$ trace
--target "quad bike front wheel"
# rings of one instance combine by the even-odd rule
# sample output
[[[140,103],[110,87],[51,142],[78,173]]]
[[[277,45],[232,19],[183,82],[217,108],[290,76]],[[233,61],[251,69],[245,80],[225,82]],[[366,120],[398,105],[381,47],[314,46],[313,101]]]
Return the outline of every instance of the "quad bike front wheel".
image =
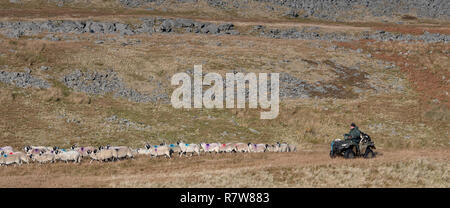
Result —
[[[344,154],[344,158],[349,159],[351,159],[355,157],[355,154],[352,149],[347,149]]]
[[[330,151],[330,158],[335,158],[336,157],[336,153],[334,151]]]
[[[375,156],[375,154],[371,148],[367,148],[364,154],[364,158],[374,158]]]

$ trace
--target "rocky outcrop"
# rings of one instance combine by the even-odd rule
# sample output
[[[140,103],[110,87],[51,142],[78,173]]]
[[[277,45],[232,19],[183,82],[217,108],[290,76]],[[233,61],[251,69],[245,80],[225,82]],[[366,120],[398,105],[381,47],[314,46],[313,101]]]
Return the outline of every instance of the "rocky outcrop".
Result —
[[[114,97],[122,97],[127,99],[133,102],[155,102],[161,100],[168,100],[168,95],[164,92],[158,92],[158,94],[150,95],[143,94],[133,89],[126,87],[125,85],[113,70],[109,70],[103,73],[102,72],[92,71],[83,72],[79,70],[77,70],[72,73],[65,75],[62,79],[62,81],[66,86],[75,90],[91,94],[101,95],[109,93],[114,93]]]
[[[360,0],[356,1],[352,0],[254,0],[258,2],[267,2],[287,7],[299,11],[301,17],[308,18],[313,18],[329,20],[358,20],[365,17],[392,17],[396,15],[413,15],[422,18],[450,19],[450,1],[446,0]]]
[[[128,35],[141,34],[145,33],[150,34],[154,32],[168,33],[173,32],[183,32],[209,34],[238,34],[238,32],[234,30],[234,25],[230,23],[219,24],[219,25],[212,23],[195,21],[187,19],[146,18],[143,18],[141,24],[126,24],[118,22],[98,22],[89,20],[85,21],[61,20],[33,21],[0,22],[1,33],[11,38],[16,38],[25,35],[35,35],[42,32],[57,33],[67,33],[80,34],[84,33],[101,34],[109,34]]]
[[[369,17],[386,17],[391,18],[395,16],[400,16],[408,15],[420,18],[445,19],[450,20],[450,2],[447,0],[356,0],[266,0],[250,0],[246,1],[238,0],[176,0],[169,3],[196,3],[201,1],[206,2],[207,5],[214,8],[227,10],[234,9],[242,9],[255,8],[254,3],[266,4],[266,8],[273,8],[267,11],[274,11],[274,6],[280,6],[286,8],[288,12],[287,15],[293,17],[310,18],[335,21],[359,21],[364,18]],[[132,7],[130,8],[142,7],[151,3],[155,3],[158,5],[169,2],[164,0],[117,0],[125,7]]]
[[[51,87],[51,85],[46,81],[42,79],[37,78],[31,75],[31,70],[27,69],[26,72],[16,72],[0,71],[0,82],[2,82],[6,84],[13,84],[18,87],[24,88],[31,87],[39,88],[43,88],[43,89]]]
[[[259,26],[255,26],[253,30],[257,32],[261,36],[272,38],[294,39],[311,40],[321,40],[342,41],[347,41],[367,39],[379,41],[408,41],[406,42],[422,41],[427,43],[442,42],[446,43],[450,42],[450,35],[435,33],[424,32],[424,34],[420,35],[416,35],[396,33],[392,33],[385,31],[367,31],[359,33],[354,34],[350,34],[343,32],[326,32],[320,31],[319,27],[305,27],[300,30],[293,28],[288,29],[266,28],[260,25]]]

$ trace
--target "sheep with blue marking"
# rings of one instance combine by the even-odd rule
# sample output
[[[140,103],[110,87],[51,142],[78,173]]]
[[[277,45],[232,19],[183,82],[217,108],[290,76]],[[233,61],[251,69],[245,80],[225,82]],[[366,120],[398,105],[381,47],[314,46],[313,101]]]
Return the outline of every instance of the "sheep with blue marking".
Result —
[[[11,153],[5,153],[3,150],[0,155],[0,165],[7,165],[16,164],[20,165],[23,163],[21,163],[22,161],[19,154],[15,154],[10,152]]]
[[[187,153],[188,153],[192,154],[189,156],[193,156],[194,153],[197,153],[198,156],[200,156],[200,146],[197,144],[189,144],[179,141],[177,143],[180,148],[181,152],[180,153],[180,157],[184,154],[187,158]]]
[[[11,146],[6,146],[4,147],[0,147],[0,152],[4,152],[4,153],[8,154],[15,151],[13,149]]]
[[[151,157],[155,157],[164,156],[170,158],[173,152],[173,151],[169,146],[165,145],[154,145],[150,147],[149,146],[150,156]]]

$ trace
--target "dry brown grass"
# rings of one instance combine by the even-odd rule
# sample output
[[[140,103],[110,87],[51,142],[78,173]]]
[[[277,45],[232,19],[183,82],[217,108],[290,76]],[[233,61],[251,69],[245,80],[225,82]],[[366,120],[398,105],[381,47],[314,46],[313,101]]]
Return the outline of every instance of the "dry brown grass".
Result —
[[[444,149],[440,150],[432,149],[416,151],[409,150],[397,151],[390,151],[380,150],[380,154],[377,158],[368,160],[364,159],[347,160],[338,158],[333,160],[328,157],[326,147],[315,146],[316,151],[302,151],[295,153],[277,153],[214,155],[203,155],[199,157],[164,159],[151,159],[142,157],[132,160],[113,163],[89,163],[85,161],[80,164],[67,164],[61,163],[40,165],[34,164],[19,166],[1,167],[0,172],[0,187],[7,187],[449,187],[449,153]]]
[[[0,167],[0,187],[316,187],[449,187],[449,121],[448,90],[449,65],[447,44],[397,43],[373,43],[366,41],[339,43],[261,38],[252,35],[222,36],[191,34],[155,34],[151,36],[139,35],[131,37],[104,36],[83,34],[75,42],[31,40],[26,37],[15,39],[1,38],[0,57],[0,70],[23,71],[25,66],[33,69],[32,75],[48,80],[54,86],[49,89],[23,89],[0,83],[0,146],[9,145],[19,149],[26,145],[54,145],[67,148],[75,143],[82,145],[126,145],[141,148],[146,141],[155,144],[165,141],[171,143],[181,139],[191,142],[252,142],[271,143],[282,141],[297,144],[301,151],[297,153],[273,154],[219,155],[167,160],[142,158],[105,164],[31,164],[18,167]],[[226,110],[176,110],[169,105],[160,103],[142,104],[114,98],[110,94],[98,96],[84,94],[65,87],[60,80],[62,76],[76,69],[101,71],[113,68],[128,86],[144,93],[151,93],[157,80],[170,90],[169,79],[174,73],[186,71],[201,62],[204,72],[216,72],[223,74],[235,69],[244,69],[248,72],[287,72],[311,83],[318,81],[341,84],[353,89],[353,85],[333,72],[334,63],[347,67],[359,66],[358,73],[371,75],[367,81],[381,90],[377,92],[370,88],[358,95],[345,95],[338,98],[283,99],[280,108],[280,115],[275,120],[259,120],[260,109]],[[448,34],[448,24],[422,24],[419,20],[406,26],[394,26],[390,24],[352,23],[333,23],[293,20],[243,11],[215,13],[215,9],[207,8],[201,12],[193,13],[199,8],[175,7],[166,13],[161,10],[168,5],[155,6],[153,12],[136,9],[119,9],[110,1],[93,1],[95,8],[85,8],[70,3],[60,8],[53,6],[41,8],[31,4],[21,8],[11,4],[0,4],[0,16],[3,20],[24,19],[36,20],[55,19],[87,19],[135,22],[142,16],[186,17],[205,21],[231,21],[241,29],[248,29],[257,24],[273,27],[319,26],[322,31],[345,31],[351,33],[369,29],[418,34],[425,30]],[[328,158],[328,144],[333,139],[342,137],[351,122],[356,122],[363,131],[371,135],[382,155],[372,160],[332,160]],[[152,127],[142,130],[104,121],[112,115]],[[395,63],[397,67],[388,70],[381,60]],[[132,39],[139,39],[141,44],[121,46]],[[47,71],[38,70],[41,65],[52,67]],[[104,44],[93,44],[96,39],[106,40]],[[329,49],[334,43],[345,48]],[[402,85],[404,90],[396,90],[395,85]],[[260,134],[252,133],[249,128],[256,129]],[[362,47],[363,53],[352,51]],[[374,58],[368,58],[366,53],[371,53]]]

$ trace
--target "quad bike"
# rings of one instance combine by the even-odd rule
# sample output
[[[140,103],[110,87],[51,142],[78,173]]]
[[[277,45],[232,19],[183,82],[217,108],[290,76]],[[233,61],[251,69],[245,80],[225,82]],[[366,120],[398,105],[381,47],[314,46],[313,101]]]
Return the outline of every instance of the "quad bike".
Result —
[[[362,132],[361,131],[359,143],[358,143],[357,139],[346,139],[342,140],[340,139],[336,139],[331,142],[331,147],[330,156],[331,158],[335,158],[337,156],[342,156],[345,158],[353,158],[358,157],[371,158],[375,157],[375,152],[374,154],[373,149],[377,149],[376,148],[373,141],[371,140],[370,136]]]

